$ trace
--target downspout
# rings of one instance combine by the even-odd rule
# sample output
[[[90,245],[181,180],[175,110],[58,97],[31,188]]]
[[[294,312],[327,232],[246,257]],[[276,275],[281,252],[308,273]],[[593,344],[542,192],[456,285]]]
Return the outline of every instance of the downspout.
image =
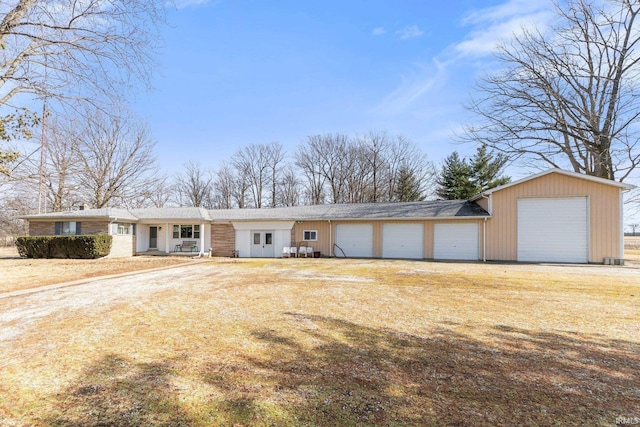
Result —
[[[487,217],[485,217],[483,223],[483,262],[486,262],[486,250],[487,244],[486,246],[487,240],[486,231]],[[492,215],[492,200],[491,195],[487,196],[483,194],[481,196],[482,198],[486,198],[488,202],[488,211],[489,215]]]
[[[329,241],[330,245],[329,252],[329,257],[333,257],[332,248],[333,248],[332,239],[332,229],[331,220],[328,220],[329,228]]]
[[[483,223],[483,262],[486,262],[486,229],[487,217],[485,217]]]

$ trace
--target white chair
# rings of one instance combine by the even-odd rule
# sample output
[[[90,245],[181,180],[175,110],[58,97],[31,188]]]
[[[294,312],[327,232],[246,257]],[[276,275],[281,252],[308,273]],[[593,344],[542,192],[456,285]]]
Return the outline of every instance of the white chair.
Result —
[[[305,248],[306,253],[305,257],[308,258],[310,257],[313,258],[313,248],[308,246],[308,247]]]
[[[296,258],[298,254],[297,253],[297,247],[293,246],[294,247],[290,247],[290,257],[292,257]]]
[[[290,247],[288,247],[284,246],[282,252],[282,256],[283,258],[287,257],[286,258],[290,257]]]

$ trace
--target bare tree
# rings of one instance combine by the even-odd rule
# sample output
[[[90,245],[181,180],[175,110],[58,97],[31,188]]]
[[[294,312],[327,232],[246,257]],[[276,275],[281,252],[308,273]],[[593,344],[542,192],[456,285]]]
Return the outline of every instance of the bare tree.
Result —
[[[400,194],[398,187],[400,178],[408,175],[414,177],[419,186],[418,191],[427,198],[432,197],[434,192],[436,171],[433,163],[429,161],[425,153],[409,140],[400,135],[395,138],[391,145],[389,155],[387,162],[388,168],[387,181],[387,201],[398,201],[397,195]]]
[[[278,184],[278,206],[296,206],[300,204],[301,199],[299,179],[300,175],[292,165],[289,165],[282,171],[281,178]]]
[[[254,207],[258,208],[262,208],[265,188],[269,184],[270,176],[269,169],[270,171],[271,162],[269,146],[258,144],[253,144],[238,150],[232,157],[232,163],[241,179],[247,183],[251,193]]]
[[[122,200],[135,198],[144,192],[151,182],[157,181],[155,158],[153,154],[155,143],[149,136],[145,125],[132,118],[107,116],[98,110],[91,115],[85,116],[86,122],[79,128],[74,140],[74,152],[79,165],[78,179],[80,191],[94,208],[106,207],[113,200],[118,199]]]
[[[640,3],[632,0],[610,0],[602,1],[570,0],[557,6],[557,24],[548,31],[526,30],[498,48],[496,55],[501,70],[484,78],[478,82],[478,97],[472,100],[469,109],[478,116],[478,122],[468,127],[464,139],[485,144],[513,158],[532,160],[555,167],[568,167],[577,172],[623,182],[640,163],[639,129],[636,123],[640,115],[640,53],[639,49],[640,35],[637,19],[640,12]]]
[[[286,154],[282,146],[279,142],[273,142],[266,146],[266,154],[269,166],[268,165],[269,173],[269,180],[271,187],[270,195],[271,207],[277,207],[278,197],[277,195],[278,185],[282,171],[283,162]]]
[[[184,164],[184,173],[180,174],[175,178],[174,189],[178,204],[182,206],[203,207],[208,209],[213,208],[213,186],[214,178],[212,174],[204,169],[197,163],[191,161]]]
[[[214,189],[213,203],[215,208],[220,209],[230,209],[233,207],[234,195],[236,191],[237,178],[234,173],[234,172],[229,166],[225,165],[216,172],[213,185]]]
[[[0,105],[4,105],[18,93],[33,93],[58,100],[69,99],[88,101],[95,105],[98,98],[120,98],[141,83],[148,85],[151,72],[154,66],[153,55],[159,39],[159,24],[164,22],[164,1],[156,0],[61,0],[53,2],[46,0],[18,0],[2,6],[3,17],[0,23],[0,44],[3,48],[3,54],[0,60]]]
[[[379,202],[381,197],[384,198],[384,189],[385,175],[388,170],[388,160],[390,147],[391,143],[390,138],[386,132],[368,131],[370,132],[360,139],[360,143],[365,151],[363,159],[371,173],[370,182],[370,195],[367,201],[374,202]]]
[[[300,170],[300,177],[304,177],[304,186],[307,202],[312,205],[323,204],[325,197],[325,187],[326,179],[320,163],[315,151],[315,145],[304,143],[299,145],[295,155],[295,164]],[[309,138],[310,142],[313,139]]]

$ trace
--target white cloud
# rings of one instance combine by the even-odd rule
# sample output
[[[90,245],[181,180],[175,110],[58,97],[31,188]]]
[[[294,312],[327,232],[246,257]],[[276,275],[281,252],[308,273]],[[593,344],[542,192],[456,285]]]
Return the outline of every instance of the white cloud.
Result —
[[[395,34],[396,37],[401,40],[406,40],[419,37],[425,33],[419,29],[417,25],[408,25],[401,29],[396,31]]]
[[[384,27],[377,27],[372,30],[372,35],[382,35],[386,34],[386,29],[385,31]]]

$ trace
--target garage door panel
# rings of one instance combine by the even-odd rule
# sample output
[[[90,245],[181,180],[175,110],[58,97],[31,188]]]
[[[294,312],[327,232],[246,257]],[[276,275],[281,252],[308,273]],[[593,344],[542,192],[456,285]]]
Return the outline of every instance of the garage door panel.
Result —
[[[383,258],[420,259],[424,259],[424,225],[415,223],[406,224],[396,223],[384,223],[382,229],[382,243],[383,241],[382,254]]]
[[[434,259],[449,260],[479,260],[479,236],[478,223],[436,223],[434,226]]]
[[[588,206],[586,197],[574,197],[570,198],[535,198],[518,200],[518,260],[532,262],[559,262],[582,263],[588,262]]]
[[[338,224],[336,227],[336,243],[342,250],[347,257],[359,257],[368,258],[373,257],[373,228],[372,224]]]

